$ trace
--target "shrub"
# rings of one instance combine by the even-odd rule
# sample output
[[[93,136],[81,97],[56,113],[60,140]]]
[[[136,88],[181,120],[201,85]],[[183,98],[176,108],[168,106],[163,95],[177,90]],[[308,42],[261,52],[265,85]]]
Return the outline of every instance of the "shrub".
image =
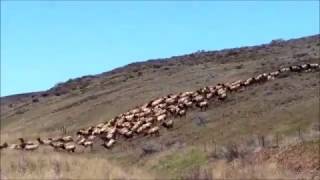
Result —
[[[39,99],[37,98],[33,98],[35,99],[32,99],[33,104],[34,103],[39,102]]]
[[[16,114],[23,114],[29,110],[26,109],[20,109],[16,111]]]
[[[229,163],[230,162],[233,161],[233,160],[239,158],[240,156],[240,152],[239,154],[238,148],[235,144],[231,144],[227,146],[225,154],[225,157]]]
[[[153,144],[147,144],[143,145],[141,149],[142,151],[141,157],[142,156],[149,155],[160,151],[160,149]]]
[[[143,74],[143,73],[139,71],[137,74],[138,76],[142,76]]]
[[[234,68],[238,69],[242,69],[244,65],[242,64],[238,65]]]
[[[158,69],[161,68],[161,65],[159,64],[155,64],[152,66],[154,69]]]
[[[41,94],[42,97],[46,97],[49,96],[49,93],[45,93]]]

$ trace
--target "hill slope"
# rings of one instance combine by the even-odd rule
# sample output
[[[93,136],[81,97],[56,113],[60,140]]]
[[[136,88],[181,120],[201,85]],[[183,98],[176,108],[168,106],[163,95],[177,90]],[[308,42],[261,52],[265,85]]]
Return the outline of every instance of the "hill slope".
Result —
[[[78,129],[102,122],[152,99],[172,93],[193,90],[209,85],[214,85],[220,82],[228,82],[251,77],[261,73],[274,71],[280,67],[306,63],[320,63],[320,35],[285,41],[274,41],[270,44],[217,51],[201,52],[165,59],[136,63],[104,73],[98,75],[81,77],[58,85],[46,91],[5,97],[1,98],[1,140],[13,141],[19,137],[35,138],[40,135],[45,136],[53,136],[61,133],[61,128],[66,127],[68,133],[75,133]],[[299,131],[308,132],[318,124],[319,116],[319,72],[311,72],[282,77],[274,81],[257,86],[250,87],[246,91],[231,95],[224,103],[212,103],[206,112],[195,111],[188,113],[186,119],[179,119],[172,130],[162,130],[160,138],[146,137],[127,142],[121,143],[113,149],[104,157],[114,159],[127,165],[134,164],[144,167],[151,167],[157,172],[168,172],[172,175],[181,174],[194,165],[201,165],[209,163],[202,155],[188,149],[214,141],[219,144],[226,145],[235,142],[240,143],[261,135],[265,136],[279,134],[283,136],[289,136]],[[190,160],[190,163],[180,160],[176,150],[170,152],[166,151],[174,147],[184,147],[186,155],[194,155],[199,161]],[[141,147],[146,145],[152,146],[156,152],[163,152],[141,159]],[[172,166],[178,170],[167,169],[166,166]],[[161,162],[172,163],[161,167]],[[157,161],[150,159],[159,159],[160,165],[155,165]],[[93,147],[99,153],[100,147]]]
[[[319,61],[319,36],[313,36],[304,38],[282,42],[278,42],[266,45],[210,52],[203,52],[160,60],[149,61],[142,63],[137,63],[105,73],[95,76],[88,76],[69,81],[51,89],[45,92],[13,96],[1,98],[1,121],[2,133],[18,132],[25,133],[31,128],[39,132],[49,132],[65,126],[71,131],[81,127],[96,123],[100,121],[106,120],[137,105],[156,97],[176,92],[196,89],[203,86],[250,77],[259,73],[271,71],[280,67],[299,63]]]

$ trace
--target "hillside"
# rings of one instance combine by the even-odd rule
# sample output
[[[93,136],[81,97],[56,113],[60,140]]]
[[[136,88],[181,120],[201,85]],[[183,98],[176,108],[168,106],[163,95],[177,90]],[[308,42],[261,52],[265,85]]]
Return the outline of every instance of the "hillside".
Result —
[[[213,85],[223,82],[230,82],[255,76],[262,73],[275,71],[282,67],[307,63],[320,63],[320,35],[306,37],[284,41],[280,40],[258,46],[229,49],[218,51],[199,52],[186,55],[135,63],[107,72],[97,75],[86,76],[61,83],[47,91],[16,95],[1,98],[1,141],[15,142],[17,138],[22,137],[34,139],[40,135],[46,137],[60,135],[64,127],[68,134],[74,134],[77,130],[109,120],[115,116],[158,97],[166,96],[168,94],[195,90],[208,85]],[[250,87],[245,91],[230,95],[224,102],[213,102],[206,111],[195,110],[187,113],[185,118],[178,119],[172,130],[161,130],[159,137],[143,137],[120,143],[107,153],[99,144],[93,146],[93,154],[103,153],[105,158],[115,161],[124,167],[134,165],[140,168],[150,170],[156,174],[166,174],[170,177],[180,176],[191,168],[212,165],[203,152],[203,147],[212,147],[212,143],[227,146],[231,144],[255,144],[257,137],[266,136],[268,146],[273,144],[275,135],[280,135],[283,142],[294,138],[297,132],[306,134],[305,140],[312,144],[313,151],[319,150],[313,143],[315,130],[319,125],[319,87],[319,71],[307,73],[298,73],[287,76],[256,86]],[[141,156],[141,151],[146,147],[150,147],[154,152],[147,156]],[[189,158],[181,159],[180,149]],[[276,153],[281,154],[285,149]]]

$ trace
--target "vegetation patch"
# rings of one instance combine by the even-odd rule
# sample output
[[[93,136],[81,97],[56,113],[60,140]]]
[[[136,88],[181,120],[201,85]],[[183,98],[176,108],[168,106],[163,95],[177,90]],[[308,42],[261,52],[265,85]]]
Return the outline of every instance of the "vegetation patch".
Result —
[[[154,168],[161,171],[167,172],[172,175],[176,176],[185,172],[201,166],[202,165],[207,163],[207,159],[205,154],[197,149],[193,149],[186,152],[183,152],[177,151],[165,157],[164,158],[164,159],[159,161],[158,166],[157,164]]]

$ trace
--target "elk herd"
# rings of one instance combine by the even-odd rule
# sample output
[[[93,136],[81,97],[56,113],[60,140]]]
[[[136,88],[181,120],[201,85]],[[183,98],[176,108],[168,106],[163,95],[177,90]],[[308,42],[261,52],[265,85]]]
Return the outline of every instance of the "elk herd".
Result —
[[[152,100],[142,105],[138,106],[107,121],[87,128],[78,130],[76,134],[76,138],[68,136],[44,139],[38,138],[36,142],[25,141],[23,138],[19,138],[20,143],[8,145],[6,142],[0,145],[0,150],[5,148],[31,151],[36,149],[41,145],[51,146],[54,150],[63,150],[69,152],[75,152],[76,148],[80,146],[87,148],[92,148],[94,143],[98,140],[103,140],[101,146],[108,149],[112,148],[117,141],[131,139],[136,136],[159,136],[160,126],[169,129],[173,127],[174,123],[173,119],[179,117],[185,117],[188,111],[194,108],[198,108],[202,111],[206,110],[209,106],[211,100],[216,99],[219,101],[223,101],[227,98],[227,94],[235,92],[254,84],[258,84],[272,80],[279,76],[281,73],[292,72],[307,72],[320,69],[319,64],[314,63],[312,64],[296,65],[279,69],[279,70],[273,72],[260,74],[254,77],[229,83],[220,83],[214,86],[207,86],[194,91],[190,91],[172,94]]]

